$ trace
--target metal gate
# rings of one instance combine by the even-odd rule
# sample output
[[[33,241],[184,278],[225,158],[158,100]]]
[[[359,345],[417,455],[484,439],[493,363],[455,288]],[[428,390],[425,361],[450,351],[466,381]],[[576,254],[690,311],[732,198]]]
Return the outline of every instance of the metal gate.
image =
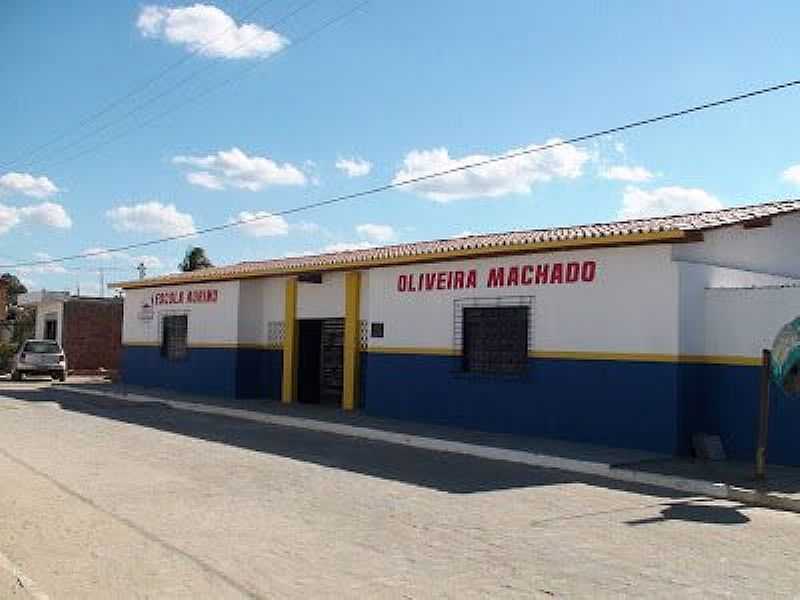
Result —
[[[338,403],[341,399],[343,384],[343,359],[344,319],[327,319],[322,321],[321,342],[321,351],[320,394],[321,398],[335,399]]]

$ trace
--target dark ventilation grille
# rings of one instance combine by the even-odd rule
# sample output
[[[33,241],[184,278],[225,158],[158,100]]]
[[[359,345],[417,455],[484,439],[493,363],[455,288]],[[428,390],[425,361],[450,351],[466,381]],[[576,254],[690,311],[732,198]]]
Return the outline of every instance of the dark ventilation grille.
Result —
[[[181,359],[186,357],[187,353],[188,315],[174,315],[163,317],[163,333],[161,351],[162,356],[171,359]]]
[[[526,369],[528,352],[529,306],[503,306],[501,307],[463,307],[463,370],[469,372],[491,374],[522,374]]]

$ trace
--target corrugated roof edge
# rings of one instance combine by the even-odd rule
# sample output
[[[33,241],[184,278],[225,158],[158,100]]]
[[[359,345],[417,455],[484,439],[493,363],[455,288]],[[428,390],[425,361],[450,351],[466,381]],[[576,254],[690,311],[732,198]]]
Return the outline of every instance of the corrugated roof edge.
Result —
[[[800,200],[788,200],[686,214],[583,225],[476,235],[337,252],[259,261],[248,261],[185,273],[177,273],[148,279],[111,283],[109,287],[129,289],[188,283],[210,282],[335,270],[388,266],[527,252],[567,250],[590,247],[683,242],[693,239],[691,234],[718,228],[740,225],[779,215],[800,212]]]

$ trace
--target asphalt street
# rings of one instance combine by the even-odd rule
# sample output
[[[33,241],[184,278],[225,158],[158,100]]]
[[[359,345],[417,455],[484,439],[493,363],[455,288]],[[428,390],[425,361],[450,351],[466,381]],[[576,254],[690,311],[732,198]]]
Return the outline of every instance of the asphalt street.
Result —
[[[800,594],[800,515],[750,507],[561,472],[173,409],[159,404],[140,404],[63,392],[49,382],[0,382],[0,597],[99,598],[354,598],[617,597],[621,596],[794,597]]]

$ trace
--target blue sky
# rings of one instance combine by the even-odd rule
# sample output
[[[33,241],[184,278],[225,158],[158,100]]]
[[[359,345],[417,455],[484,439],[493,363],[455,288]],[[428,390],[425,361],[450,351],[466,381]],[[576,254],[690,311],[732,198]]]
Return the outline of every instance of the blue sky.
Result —
[[[113,247],[283,209],[458,164],[475,156],[493,156],[796,78],[800,41],[795,30],[800,14],[798,3],[702,2],[656,3],[373,1],[316,36],[307,34],[357,4],[357,0],[272,0],[243,20],[262,0],[225,0],[204,4],[13,0],[0,4],[0,120],[0,258],[4,263]],[[32,287],[97,293],[101,266],[109,280],[135,277],[134,265],[145,255],[152,275],[173,270],[189,243],[203,246],[216,264],[340,248],[454,236],[461,233],[530,228],[758,202],[797,195],[800,184],[797,111],[800,89],[794,89],[621,135],[497,165],[481,171],[286,217],[263,219],[260,224],[122,254],[15,271]],[[186,60],[160,80],[97,119],[79,127],[80,121],[186,56]],[[193,103],[185,101],[230,76],[236,80]],[[67,131],[68,136],[35,154],[28,151]],[[126,118],[125,113],[162,92],[170,92]],[[173,112],[147,126],[141,124],[170,108]]]

